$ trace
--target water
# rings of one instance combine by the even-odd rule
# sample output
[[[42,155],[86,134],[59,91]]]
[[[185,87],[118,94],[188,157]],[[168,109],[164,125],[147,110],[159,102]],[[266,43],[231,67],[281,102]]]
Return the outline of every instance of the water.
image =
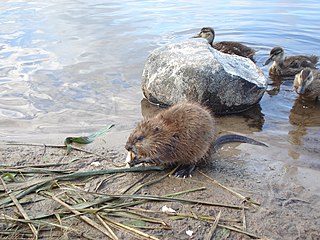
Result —
[[[280,1],[199,1],[192,3],[183,0],[173,1],[109,1],[97,0],[23,1],[1,1],[0,8],[0,136],[1,141],[17,140],[31,141],[36,138],[54,141],[55,137],[62,139],[68,134],[76,135],[94,131],[111,123],[116,123],[117,131],[126,135],[141,117],[141,110],[147,112],[150,106],[145,106],[145,102],[140,103],[142,95],[140,88],[140,81],[144,63],[150,51],[162,45],[187,39],[194,35],[204,26],[213,26],[217,32],[215,41],[230,40],[242,42],[258,50],[256,57],[257,65],[261,67],[273,46],[283,46],[288,54],[320,54],[319,16],[320,4],[317,0],[304,2],[284,0]],[[269,155],[279,160],[320,169],[319,151],[320,109],[319,104],[296,102],[296,95],[292,89],[292,80],[280,81],[269,79],[270,85],[259,106],[248,112],[234,116],[226,116],[218,119],[222,130],[233,131],[256,136],[270,145]],[[262,67],[266,75],[268,67]]]

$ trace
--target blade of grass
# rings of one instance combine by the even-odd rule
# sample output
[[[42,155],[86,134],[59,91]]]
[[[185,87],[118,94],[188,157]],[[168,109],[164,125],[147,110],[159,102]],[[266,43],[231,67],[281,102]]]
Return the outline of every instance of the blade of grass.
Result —
[[[110,129],[116,125],[112,124],[108,126],[103,128],[96,132],[88,136],[74,137],[68,137],[64,140],[64,144],[67,146],[72,143],[74,142],[80,144],[87,144],[91,143],[98,137],[104,134],[110,130]]]
[[[104,134],[110,130],[113,126],[115,126],[116,125],[112,124],[108,126],[103,128],[96,132],[88,136],[76,137],[69,137],[65,138],[64,143],[64,144],[67,148],[67,152],[66,155],[68,155],[73,148],[71,144],[74,143],[83,144],[87,144],[91,143],[98,137]]]

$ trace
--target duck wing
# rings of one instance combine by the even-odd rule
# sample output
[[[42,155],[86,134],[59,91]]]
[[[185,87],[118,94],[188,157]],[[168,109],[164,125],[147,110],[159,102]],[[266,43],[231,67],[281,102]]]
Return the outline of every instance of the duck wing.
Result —
[[[316,64],[318,61],[318,57],[316,56],[289,56],[291,57],[287,57],[284,62],[287,67],[292,68],[302,68],[309,67],[314,69]]]
[[[223,42],[212,43],[212,47],[221,52],[228,54],[233,54],[244,57],[249,58],[252,60],[255,53],[255,50],[243,44],[237,42],[227,41],[223,41]]]

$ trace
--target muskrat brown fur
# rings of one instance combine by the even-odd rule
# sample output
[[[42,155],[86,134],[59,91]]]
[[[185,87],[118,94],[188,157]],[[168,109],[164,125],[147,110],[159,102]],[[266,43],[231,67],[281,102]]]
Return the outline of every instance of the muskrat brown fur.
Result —
[[[244,142],[259,145],[266,145],[252,139],[239,135],[231,134],[218,137],[215,125],[215,121],[210,112],[207,108],[196,103],[184,102],[172,106],[162,111],[152,118],[142,120],[133,131],[128,138],[126,145],[126,149],[134,154],[134,158],[129,163],[130,167],[140,163],[153,163],[159,165],[181,165],[175,174],[178,177],[188,177],[195,168],[195,166],[207,156],[211,149],[215,150],[222,144],[229,142]]]

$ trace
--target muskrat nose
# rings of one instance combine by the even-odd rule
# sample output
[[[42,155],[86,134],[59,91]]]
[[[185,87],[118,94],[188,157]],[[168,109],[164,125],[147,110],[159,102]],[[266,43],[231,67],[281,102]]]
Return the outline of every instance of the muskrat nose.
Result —
[[[125,149],[128,151],[132,151],[133,147],[132,144],[131,144],[127,142],[125,146]]]

